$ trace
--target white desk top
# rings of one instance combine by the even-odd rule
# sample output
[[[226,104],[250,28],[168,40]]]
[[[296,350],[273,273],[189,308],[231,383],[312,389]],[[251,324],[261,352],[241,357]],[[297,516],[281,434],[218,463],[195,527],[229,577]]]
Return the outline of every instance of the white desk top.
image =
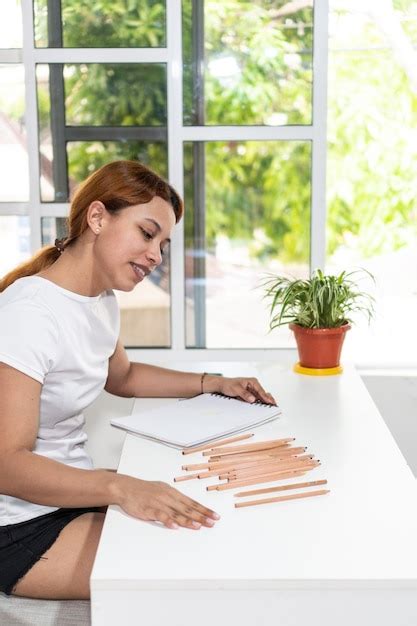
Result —
[[[275,421],[256,429],[253,441],[292,436],[296,438],[294,445],[305,445],[323,464],[296,481],[327,478],[331,493],[315,498],[238,509],[234,509],[234,490],[208,493],[204,487],[217,479],[196,480],[175,484],[172,477],[182,474],[181,465],[186,461],[193,464],[203,458],[199,452],[184,458],[179,451],[127,434],[118,472],[149,479],[166,481],[218,512],[222,517],[213,528],[169,530],[156,524],[131,518],[117,507],[109,507],[91,579],[92,589],[188,589],[228,588],[251,589],[298,588],[417,587],[417,490],[416,481],[357,373],[348,367],[342,376],[310,377],[292,373],[288,364],[256,363],[256,374],[264,387],[276,396],[284,414]],[[165,400],[143,399],[144,410]],[[234,370],[238,376],[240,369],[236,362]]]

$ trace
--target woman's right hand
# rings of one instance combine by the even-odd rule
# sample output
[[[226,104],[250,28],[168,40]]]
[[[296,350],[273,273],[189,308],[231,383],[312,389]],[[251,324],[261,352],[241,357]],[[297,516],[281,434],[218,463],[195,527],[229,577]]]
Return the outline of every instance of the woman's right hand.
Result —
[[[198,529],[202,526],[211,527],[220,518],[218,514],[186,496],[165,482],[155,481],[146,481],[122,474],[115,474],[115,488],[116,502],[125,512],[132,516],[143,520],[160,522],[168,528],[175,529],[181,526],[192,529]]]

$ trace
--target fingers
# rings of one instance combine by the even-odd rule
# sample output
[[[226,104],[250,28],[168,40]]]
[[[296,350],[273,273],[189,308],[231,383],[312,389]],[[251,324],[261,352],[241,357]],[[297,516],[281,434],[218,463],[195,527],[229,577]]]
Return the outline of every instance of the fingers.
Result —
[[[202,505],[196,501],[184,495],[180,492],[178,492],[182,497],[182,501],[185,506],[189,506],[194,508],[199,514],[207,518],[211,519],[216,520],[220,519],[220,515],[208,508]]]
[[[173,511],[172,514],[174,520],[181,526],[192,529],[198,529],[204,526],[209,528],[215,526],[215,520],[212,519],[199,514],[194,511],[186,510],[184,514]]]
[[[175,513],[175,521],[181,525],[191,528],[198,528],[202,526],[208,527],[212,527],[220,517],[218,514],[181,493],[174,490],[176,493],[171,503],[171,507]]]
[[[155,519],[163,523],[166,527],[174,529],[181,526],[191,529],[198,530],[203,526],[211,528],[220,517],[217,513],[186,496],[176,489],[165,483],[157,483],[160,491],[159,506],[154,508],[152,513],[154,517],[148,517],[148,519]]]
[[[163,523],[168,528],[173,529],[177,529],[181,526],[190,529],[197,530],[204,526],[209,528],[214,526],[215,520],[200,513],[197,510],[180,503],[174,502],[172,506],[165,509],[153,511],[149,518]]]
[[[202,523],[195,520],[191,519],[184,515],[182,515],[171,509],[166,512],[164,511],[155,511],[155,519],[160,522],[164,524],[167,528],[174,529],[178,529],[180,526],[196,530],[201,529]]]
[[[262,387],[257,378],[226,378],[226,377],[221,380],[221,385],[220,392],[230,397],[235,397],[247,402],[252,403],[259,401],[266,404],[277,405],[277,403],[274,397]]]
[[[161,508],[150,508],[139,518],[149,521],[155,521],[161,523],[166,527],[172,529],[177,529],[181,526],[189,529],[198,530],[203,526],[210,527],[214,526],[215,520],[208,518],[185,506],[178,507],[174,502],[174,506],[167,506],[161,505]]]
[[[247,400],[251,402],[258,400],[265,403],[270,404],[276,405],[276,402],[272,395],[264,390],[264,389],[256,378],[252,378],[247,380],[246,385],[246,391],[252,399]]]
[[[166,527],[174,530],[179,528],[179,524],[174,520],[174,516],[167,513],[161,511],[159,512],[155,511],[154,516],[155,516],[155,520],[161,522]]]

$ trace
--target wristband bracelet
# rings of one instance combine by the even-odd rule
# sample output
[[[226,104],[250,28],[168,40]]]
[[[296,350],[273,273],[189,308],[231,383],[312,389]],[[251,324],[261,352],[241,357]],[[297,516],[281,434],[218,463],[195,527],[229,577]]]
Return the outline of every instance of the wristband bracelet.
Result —
[[[204,393],[203,388],[203,383],[204,379],[207,374],[207,372],[204,372],[201,376],[201,394],[203,394]]]

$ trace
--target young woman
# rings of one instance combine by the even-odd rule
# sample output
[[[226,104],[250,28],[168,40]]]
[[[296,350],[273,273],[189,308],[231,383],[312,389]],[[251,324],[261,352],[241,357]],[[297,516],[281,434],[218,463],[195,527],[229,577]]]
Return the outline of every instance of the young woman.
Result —
[[[21,596],[50,599],[88,599],[90,577],[107,505],[116,503],[127,513],[139,519],[157,521],[171,529],[182,527],[197,529],[214,525],[218,515],[165,483],[142,480],[103,469],[94,469],[85,449],[83,410],[95,400],[103,388],[112,394],[128,397],[190,397],[202,392],[218,392],[250,401],[275,402],[256,379],[215,377],[205,374],[183,373],[130,361],[118,337],[119,311],[113,289],[130,291],[160,264],[174,226],[182,217],[182,202],[173,188],[149,169],[134,161],[118,161],[106,165],[90,176],[78,190],[71,204],[67,238],[42,249],[31,259],[4,277],[0,284],[0,492],[0,566],[0,591]]]

